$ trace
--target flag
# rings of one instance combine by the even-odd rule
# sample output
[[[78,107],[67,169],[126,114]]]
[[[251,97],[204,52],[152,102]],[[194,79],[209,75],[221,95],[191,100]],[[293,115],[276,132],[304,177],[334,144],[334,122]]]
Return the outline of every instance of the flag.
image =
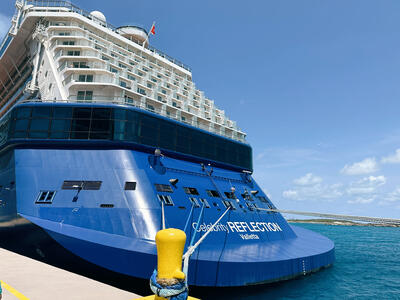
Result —
[[[155,35],[155,25],[153,22],[152,28],[151,26],[150,33],[153,35]]]

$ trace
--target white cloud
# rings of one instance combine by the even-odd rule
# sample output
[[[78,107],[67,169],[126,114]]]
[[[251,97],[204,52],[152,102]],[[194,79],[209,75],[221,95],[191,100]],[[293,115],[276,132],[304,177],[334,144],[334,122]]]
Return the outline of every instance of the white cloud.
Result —
[[[353,204],[367,204],[372,202],[376,199],[376,195],[372,195],[374,196],[364,197],[357,197],[354,199],[347,201],[348,203]]]
[[[381,161],[383,163],[390,163],[394,164],[396,163],[400,163],[400,149],[397,149],[395,153],[392,155],[387,156],[382,158]]]
[[[286,190],[288,191],[283,191],[283,197],[286,198],[296,200],[300,199],[299,198],[298,192],[294,190]]]
[[[367,174],[375,172],[378,170],[378,165],[375,158],[367,158],[363,160],[364,161],[354,163],[350,165],[346,164],[342,170],[341,169],[341,173],[348,175],[356,175]]]
[[[347,194],[353,197],[349,200],[347,202],[351,204],[367,204],[373,202],[377,198],[379,193],[378,188],[386,184],[386,180],[385,176],[382,175],[378,176],[371,176],[365,177],[355,182],[350,183],[349,187],[346,190]]]
[[[400,201],[400,187],[397,187],[394,191],[390,193],[385,197],[384,198],[383,200],[387,202],[395,202]]]
[[[314,175],[312,173],[308,173],[302,177],[298,178],[293,181],[296,185],[305,186],[314,185],[318,183],[322,182],[322,178]]]
[[[11,18],[0,13],[0,44],[3,39],[5,35],[8,31],[10,27],[11,23]]]
[[[386,178],[382,175],[378,176],[372,176],[366,177],[356,182],[350,183],[350,185],[347,189],[346,192],[350,195],[360,195],[371,194],[375,193],[377,188],[385,184],[386,182]]]
[[[326,185],[319,183],[317,183],[313,185],[307,185],[298,187],[298,188],[286,190],[282,194],[283,197],[289,199],[299,201],[306,201],[331,200],[343,196],[342,188],[342,184],[336,184]]]

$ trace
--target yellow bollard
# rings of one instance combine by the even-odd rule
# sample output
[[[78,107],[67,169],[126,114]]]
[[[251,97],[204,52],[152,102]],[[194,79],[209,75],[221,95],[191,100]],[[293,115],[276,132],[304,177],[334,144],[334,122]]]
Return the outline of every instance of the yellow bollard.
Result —
[[[169,279],[178,279],[182,280],[185,279],[185,274],[181,271],[182,263],[182,259],[184,247],[186,239],[186,234],[182,230],[170,228],[168,229],[160,230],[156,235],[156,239],[158,259],[158,278]]]
[[[185,275],[182,271],[182,259],[184,247],[186,239],[186,234],[182,230],[171,228],[167,229],[161,230],[156,234],[156,240],[158,260],[158,265],[157,269],[158,273],[157,280],[160,284],[160,281],[168,285],[174,284],[179,280],[185,280]],[[152,296],[144,297],[138,299],[145,300],[168,300],[165,298],[154,295]],[[199,300],[198,298],[188,297],[189,300]]]

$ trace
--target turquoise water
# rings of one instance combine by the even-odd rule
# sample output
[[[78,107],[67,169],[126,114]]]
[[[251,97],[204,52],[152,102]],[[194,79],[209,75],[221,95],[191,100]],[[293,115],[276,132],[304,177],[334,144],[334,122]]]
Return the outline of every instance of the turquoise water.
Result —
[[[239,299],[243,300],[278,299],[400,299],[400,228],[378,227],[336,226],[313,224],[295,224],[325,235],[335,242],[335,249],[336,261],[333,266],[313,274],[284,282],[250,288],[233,289],[229,293],[229,298],[218,292],[213,291],[207,295],[200,293],[203,299]]]

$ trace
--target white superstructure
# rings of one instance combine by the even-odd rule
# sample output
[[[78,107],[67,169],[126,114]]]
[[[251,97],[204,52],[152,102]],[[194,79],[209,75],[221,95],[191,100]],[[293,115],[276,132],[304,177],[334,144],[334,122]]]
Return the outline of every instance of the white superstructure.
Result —
[[[65,1],[19,1],[10,34],[14,35],[21,30],[30,31],[34,39],[25,43],[30,49],[30,60],[33,66],[32,78],[25,92],[36,93],[41,101],[100,102],[111,102],[119,104],[136,106],[156,113],[238,141],[245,142],[245,133],[238,128],[235,122],[229,119],[223,110],[218,109],[212,100],[205,97],[204,93],[196,88],[193,82],[190,68],[146,44],[146,31],[137,26],[127,26],[116,28],[106,22],[104,15],[98,11],[87,13]],[[8,107],[10,99],[0,105],[3,110]],[[0,94],[2,100],[8,98]]]

